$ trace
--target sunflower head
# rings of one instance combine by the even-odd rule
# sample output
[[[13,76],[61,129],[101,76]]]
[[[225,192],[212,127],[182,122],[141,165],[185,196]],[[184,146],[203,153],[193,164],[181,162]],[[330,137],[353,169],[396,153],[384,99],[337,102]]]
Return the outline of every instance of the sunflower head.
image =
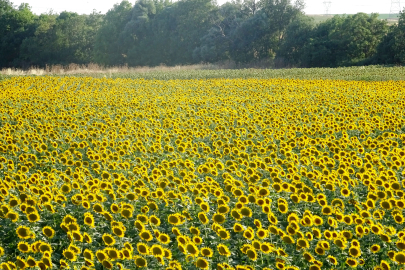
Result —
[[[103,234],[102,238],[105,244],[105,245],[109,246],[113,246],[114,245],[116,241],[112,235],[110,234],[104,233],[106,234]]]
[[[16,230],[17,236],[22,239],[26,239],[30,238],[32,233],[29,227],[23,226],[19,226]]]
[[[140,254],[144,255],[148,255],[149,253],[149,248],[147,244],[143,243],[138,243],[137,245],[137,249]]]
[[[195,262],[196,267],[200,268],[201,269],[208,269],[209,265],[208,261],[206,259],[202,258],[198,258]]]
[[[76,261],[77,259],[77,255],[73,251],[69,249],[65,249],[63,252],[63,256],[67,259],[71,261]]]
[[[147,263],[146,259],[140,256],[136,256],[134,260],[134,261],[136,265],[136,266],[141,268],[143,267],[147,267]]]

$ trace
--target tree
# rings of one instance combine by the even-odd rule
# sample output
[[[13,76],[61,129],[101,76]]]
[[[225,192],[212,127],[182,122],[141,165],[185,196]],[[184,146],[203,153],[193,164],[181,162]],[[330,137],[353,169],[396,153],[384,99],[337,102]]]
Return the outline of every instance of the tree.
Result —
[[[395,65],[405,64],[405,8],[400,14],[399,21],[398,19],[398,24],[391,26],[389,31],[387,35],[385,35],[382,41],[378,46],[376,54],[372,61],[375,64],[397,64]]]
[[[309,42],[312,33],[315,26],[314,19],[308,16],[300,16],[291,23],[287,27],[284,35],[279,49],[276,54],[276,60],[279,65],[284,66],[298,66],[302,65],[302,55],[304,46]]]
[[[95,42],[95,36],[102,20],[102,15],[95,12],[89,15],[79,15],[76,13],[64,11],[57,16],[53,14],[41,15],[36,22],[36,30],[33,35],[25,39],[22,46],[21,58],[31,65],[45,66],[47,64],[61,64],[65,65],[71,63],[82,64],[94,62],[93,55],[93,49]]]
[[[0,0],[0,66],[5,67],[9,67],[23,65],[20,59],[20,48],[22,43],[25,38],[32,35],[35,30],[34,21],[36,16],[32,13],[28,4],[21,4],[17,9],[13,7],[9,1]]]
[[[377,14],[368,15],[364,13],[359,13],[354,15],[342,16],[337,15],[330,19],[320,24],[314,29],[310,38],[302,50],[301,65],[307,67],[331,67],[353,65],[360,63],[371,57],[376,53],[377,47],[379,42],[387,32],[387,26],[386,21],[379,20]]]
[[[276,52],[280,45],[286,29],[290,23],[303,14],[302,12],[303,6],[299,0],[293,5],[290,0],[261,0],[259,4],[259,10],[255,12],[253,16],[244,21],[233,33],[234,37],[234,41],[231,46],[230,50],[231,58],[238,62],[246,62],[258,60],[274,58]]]
[[[119,4],[115,4],[106,14],[102,22],[98,31],[96,32],[94,50],[93,54],[95,62],[104,65],[112,66],[117,65],[122,65],[126,63],[126,52],[123,45],[119,39],[121,31],[122,31],[131,18],[132,5],[126,0]]]
[[[234,39],[233,31],[239,27],[241,23],[247,19],[250,14],[243,7],[242,3],[238,2],[228,3],[221,5],[212,26],[208,31],[201,39],[201,45],[193,50],[193,59],[197,62],[216,62],[230,59],[230,45],[234,42],[233,37]]]

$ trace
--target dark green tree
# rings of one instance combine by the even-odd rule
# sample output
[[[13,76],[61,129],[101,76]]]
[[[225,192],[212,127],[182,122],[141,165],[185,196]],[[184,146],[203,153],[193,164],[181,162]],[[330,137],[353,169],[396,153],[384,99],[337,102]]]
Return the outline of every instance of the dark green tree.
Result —
[[[301,61],[301,65],[305,67],[331,67],[361,64],[375,54],[377,50],[377,46],[388,30],[387,22],[378,19],[378,15],[374,14],[368,15],[364,13],[359,13],[354,15],[344,16],[336,15],[331,19],[319,24],[314,30],[311,37],[304,47]]]
[[[253,15],[252,11],[245,8],[241,2],[229,2],[220,6],[212,27],[208,31],[201,39],[201,46],[197,47],[193,50],[193,57],[196,62],[216,62],[230,59],[231,58],[229,50],[231,45],[234,41],[235,36],[232,32],[239,27],[241,23],[245,21],[248,17]]]
[[[280,67],[291,66],[301,66],[302,56],[304,46],[308,43],[311,37],[315,24],[313,18],[306,16],[299,16],[291,23],[288,26],[283,37],[280,47],[276,53],[276,62]]]
[[[34,23],[36,17],[32,12],[28,4],[21,4],[17,9],[8,1],[1,0],[0,3],[0,67],[9,67],[22,66],[26,64],[20,59],[20,49],[24,39],[33,34],[35,30]]]
[[[31,65],[45,66],[47,64],[59,64],[66,65],[71,63],[80,64],[84,64],[94,62],[93,56],[93,52],[96,34],[100,26],[103,15],[95,12],[89,15],[81,15],[71,12],[62,12],[57,16],[50,14],[40,16],[36,24],[36,30],[33,35],[25,39],[21,47],[21,58]]]
[[[131,17],[132,5],[126,0],[119,4],[115,4],[114,7],[107,12],[95,37],[94,53],[94,61],[102,65],[113,66],[125,64],[127,60],[125,55],[126,51],[119,39],[120,35],[126,24],[130,21]]]
[[[399,21],[398,19],[398,24],[391,26],[389,31],[387,35],[385,35],[382,41],[378,46],[376,56],[371,60],[375,64],[390,64],[401,65],[405,64],[405,8],[400,14]]]
[[[259,3],[259,8],[252,17],[241,23],[239,27],[233,31],[234,41],[230,48],[231,58],[238,62],[247,62],[273,58],[280,45],[286,29],[289,24],[297,18],[302,15],[303,5],[301,1],[297,1],[293,4],[290,0],[261,0]]]

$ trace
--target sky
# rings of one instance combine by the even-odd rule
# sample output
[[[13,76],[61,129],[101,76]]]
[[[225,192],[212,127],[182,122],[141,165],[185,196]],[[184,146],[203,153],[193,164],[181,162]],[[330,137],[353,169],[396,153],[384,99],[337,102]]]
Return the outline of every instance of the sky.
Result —
[[[390,13],[391,5],[391,0],[305,0],[306,7],[304,11],[307,14],[325,14],[325,7],[324,2],[329,1],[331,2],[329,14],[354,14],[359,12],[370,13],[377,13],[386,14]],[[80,14],[90,14],[94,9],[98,12],[105,13],[112,8],[115,3],[120,3],[122,0],[70,0],[66,1],[54,0],[10,0],[17,6],[23,3],[27,3],[32,7],[32,11],[36,14],[46,13],[52,10],[57,13],[64,11],[76,12]],[[228,0],[217,0],[218,4],[223,4]],[[401,0],[401,10],[405,5],[405,0]],[[135,0],[129,1],[135,3]]]

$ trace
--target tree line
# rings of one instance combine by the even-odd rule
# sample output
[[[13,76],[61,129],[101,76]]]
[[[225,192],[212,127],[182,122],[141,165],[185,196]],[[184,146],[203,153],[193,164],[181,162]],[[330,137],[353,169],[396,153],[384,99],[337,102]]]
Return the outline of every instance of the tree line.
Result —
[[[393,64],[397,65],[405,63],[405,13],[401,13],[397,24],[389,26],[387,21],[378,19],[378,14],[370,14],[360,13],[352,15],[336,16],[323,22],[316,24],[312,18],[304,14],[304,0],[236,0],[219,5],[213,0],[138,0],[133,4],[125,0],[115,5],[105,14],[97,13],[82,15],[72,12],[50,13],[35,15],[27,4],[15,6],[8,0],[0,0],[0,67],[17,67],[21,68],[59,64],[66,65],[71,63],[82,64],[95,63],[105,66],[114,66],[127,65],[132,66],[183,65],[199,63],[216,63],[229,60],[242,64],[269,61],[280,67],[330,67],[375,64]]]

